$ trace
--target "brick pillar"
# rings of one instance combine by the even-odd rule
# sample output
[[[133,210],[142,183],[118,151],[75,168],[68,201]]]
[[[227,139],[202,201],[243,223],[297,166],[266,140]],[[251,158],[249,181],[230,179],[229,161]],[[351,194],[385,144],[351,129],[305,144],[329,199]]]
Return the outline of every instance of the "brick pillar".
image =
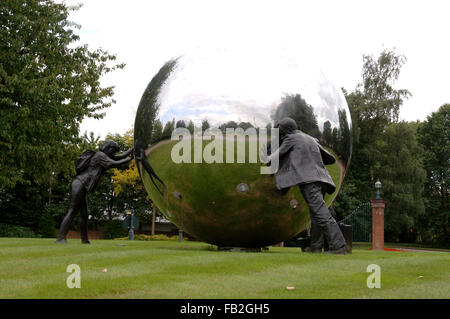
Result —
[[[372,215],[372,250],[384,250],[384,212],[385,204],[383,199],[371,199]]]

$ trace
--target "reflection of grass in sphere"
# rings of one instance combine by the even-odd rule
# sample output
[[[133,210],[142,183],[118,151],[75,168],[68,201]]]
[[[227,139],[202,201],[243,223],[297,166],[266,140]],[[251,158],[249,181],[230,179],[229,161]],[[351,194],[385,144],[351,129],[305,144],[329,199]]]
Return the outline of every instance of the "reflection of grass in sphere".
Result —
[[[171,150],[176,141],[163,141],[151,148],[147,158],[159,177],[166,183],[167,189],[162,197],[151,182],[148,174],[144,173],[143,180],[147,191],[152,199],[164,214],[173,222],[183,230],[203,241],[223,246],[263,246],[283,241],[291,238],[306,227],[309,222],[309,212],[308,207],[304,201],[298,187],[293,187],[287,194],[283,195],[276,191],[274,176],[260,174],[260,163],[248,163],[248,144],[246,148],[246,163],[222,163],[218,164],[196,163],[185,163],[175,164],[171,159]],[[336,186],[340,186],[341,171],[338,164],[326,166]],[[249,187],[248,192],[240,192],[236,190],[236,186],[241,183],[246,183]],[[295,198],[299,203],[296,208],[291,208],[290,201]],[[336,193],[326,196],[326,203],[330,204]],[[175,191],[181,194],[181,199],[173,195]],[[202,141],[204,146],[210,141]],[[237,154],[235,143],[235,159]],[[192,144],[192,153],[194,148]]]

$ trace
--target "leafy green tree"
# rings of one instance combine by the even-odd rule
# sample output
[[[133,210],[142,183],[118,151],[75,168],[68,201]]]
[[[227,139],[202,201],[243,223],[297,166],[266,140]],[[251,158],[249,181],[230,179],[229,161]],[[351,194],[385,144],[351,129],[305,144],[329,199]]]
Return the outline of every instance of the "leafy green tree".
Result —
[[[103,225],[105,221],[112,219],[115,215],[117,211],[116,206],[116,197],[114,192],[113,173],[111,170],[105,172],[104,176],[101,179],[95,192],[88,194],[88,206],[90,219],[89,220],[89,227],[92,227],[97,230],[99,226]],[[75,222],[73,226],[78,227]]]
[[[334,144],[338,143],[338,130],[335,126],[335,128],[333,128],[331,136],[331,140],[330,144],[332,145],[336,145]]]
[[[176,123],[176,128],[186,128],[186,125],[184,121],[182,120],[178,120]]]
[[[89,136],[86,131],[82,136],[81,138],[81,142],[79,144],[79,152],[81,153],[89,149],[94,150],[100,147],[100,138],[99,136],[95,137],[94,133],[90,131]]]
[[[254,128],[254,127],[251,123],[247,122],[240,122],[238,125],[238,127],[242,128],[243,130],[247,130],[249,128]]]
[[[161,140],[163,133],[163,127],[161,121],[158,119],[156,119],[153,126],[153,130],[151,139],[151,143],[154,143],[160,140]]]
[[[385,130],[389,125],[398,121],[399,110],[404,100],[411,95],[406,89],[394,89],[395,83],[406,60],[405,56],[397,54],[394,50],[383,50],[377,58],[367,55],[363,55],[362,80],[353,92],[349,93],[343,89],[350,111],[352,122],[352,147],[351,164],[347,172],[346,178],[334,205],[337,215],[344,216],[349,213],[360,204],[367,202],[374,197],[375,174],[385,183],[384,178],[390,179],[385,171],[381,172],[375,170],[380,168],[382,162],[385,170],[394,170],[398,168],[398,161],[394,159],[392,163],[383,158],[383,152],[391,153],[386,146],[388,134],[393,135],[393,128],[385,135]],[[395,210],[387,220],[387,235],[397,239],[407,233],[406,229],[412,220],[409,216],[417,216],[417,213],[410,209],[404,214],[398,217]],[[331,134],[331,145],[336,145],[342,137],[342,132],[334,127]],[[396,130],[408,130],[408,140],[404,137],[400,138],[399,143],[415,143],[410,131],[403,126]],[[420,169],[417,157],[413,156],[411,165]],[[398,228],[394,228],[395,218],[402,219]],[[393,189],[399,184],[391,184],[387,179],[387,187]],[[398,209],[401,205],[399,200],[393,199],[394,204]],[[344,121],[344,117],[340,115],[340,121]],[[417,186],[420,178],[416,177]],[[413,197],[420,202],[415,194]],[[386,199],[391,201],[392,197]],[[419,211],[421,210],[419,202]]]
[[[357,198],[358,190],[353,181],[347,178],[344,183],[336,199],[333,204],[333,208],[336,214],[336,220],[340,221],[345,217],[353,212],[361,203],[359,199]]]
[[[192,136],[194,133],[195,128],[194,124],[192,120],[190,120],[188,124],[187,128],[189,131]]]
[[[320,138],[320,131],[319,131],[317,119],[314,113],[312,106],[305,101],[300,94],[291,95],[287,94],[282,99],[280,103],[275,111],[271,116],[275,123],[280,120],[286,117],[290,117],[295,120],[299,129],[308,134],[317,138]]]
[[[145,148],[156,140],[152,138],[153,130],[153,126],[159,110],[160,104],[158,99],[162,86],[173,71],[177,64],[177,59],[172,59],[164,64],[158,72],[152,79],[146,88],[142,96],[137,110],[134,128],[135,132],[135,139],[134,143],[140,148]],[[172,131],[169,132],[168,137],[171,136]],[[161,139],[167,137],[167,136],[161,136]],[[173,124],[172,130],[173,130],[175,122]]]
[[[44,212],[46,213],[42,214],[39,222],[39,232],[42,237],[47,238],[55,238],[56,236],[56,229],[55,222],[53,218],[49,212]]]
[[[367,202],[374,195],[374,170],[377,163],[377,158],[379,142],[383,137],[383,132],[388,125],[397,121],[399,110],[404,100],[411,95],[406,89],[394,89],[394,85],[400,73],[401,68],[406,61],[405,57],[392,50],[383,50],[377,58],[367,55],[363,56],[362,80],[353,92],[349,93],[343,89],[350,111],[352,122],[352,151],[351,164],[347,173],[346,179],[342,187],[343,192],[354,195],[359,203]],[[347,196],[337,196],[337,206],[346,207],[352,207],[355,201]],[[341,133],[334,127],[332,133],[332,145],[338,143]],[[359,191],[355,193],[346,187],[355,188]],[[343,199],[350,200],[348,204],[343,203]],[[339,120],[343,120],[342,115]]]
[[[80,142],[79,127],[84,118],[89,117],[98,119],[104,117],[101,111],[112,104],[113,87],[103,87],[99,84],[101,76],[123,66],[123,64],[112,64],[116,57],[101,49],[90,51],[86,45],[77,45],[79,38],[73,31],[74,24],[67,20],[70,11],[78,8],[70,8],[64,3],[55,3],[49,0],[2,0],[0,4],[0,188],[12,187],[19,182],[30,183],[34,180],[40,183],[46,183],[51,190],[54,173],[60,170],[70,171],[75,147]]]
[[[324,122],[323,131],[323,138],[326,144],[328,145],[332,145],[332,130],[330,120],[329,122],[328,120]]]
[[[425,150],[424,159],[424,164],[427,174],[427,179],[425,184],[426,206],[426,211],[420,218],[420,222],[422,241],[439,244],[445,246],[449,246],[450,242],[450,228],[449,224],[450,208],[450,108],[450,104],[446,104],[441,106],[437,112],[433,112],[420,126],[418,130],[420,143],[422,144]]]
[[[111,239],[124,237],[124,236],[126,232],[123,228],[123,223],[121,220],[115,219],[108,222],[106,233],[105,235],[105,239]]]
[[[402,67],[407,59],[402,55],[398,55],[394,50],[383,50],[377,59],[369,55],[363,55],[363,60],[362,83],[359,83],[355,91],[346,95],[347,101],[352,115],[353,127],[355,127],[354,138],[355,154],[368,164],[368,172],[370,180],[370,185],[374,183],[373,169],[375,164],[374,153],[374,149],[377,141],[388,124],[397,122],[399,111],[404,99],[408,98],[411,94],[407,89],[394,89],[394,83],[398,78]]]
[[[45,193],[46,189],[32,180],[30,183],[26,184],[18,182],[14,187],[10,188],[0,189],[0,223],[12,225],[18,225],[37,230],[41,214],[45,211],[45,205],[47,197]]]
[[[224,133],[226,133],[226,129],[228,128],[232,128],[235,129],[239,126],[238,125],[235,121],[230,121],[228,122],[223,124],[219,126],[219,129]]]
[[[168,121],[164,126],[164,128],[162,134],[162,138],[164,139],[169,138],[170,140],[173,130],[174,132],[175,126],[175,119],[171,120],[173,121]]]
[[[151,222],[151,205],[152,203],[147,194],[144,188],[136,165],[136,161],[132,161],[123,169],[113,169],[111,176],[114,196],[114,210],[121,216],[126,209],[132,209],[135,215],[139,217],[142,222]],[[125,149],[133,145],[133,130],[130,130],[121,137],[125,144]]]
[[[426,173],[423,167],[423,147],[418,141],[416,132],[418,123],[399,122],[390,124],[385,130],[377,144],[376,164],[374,170],[375,175],[381,180],[383,185],[382,192],[382,196],[386,203],[385,214],[385,235],[387,241],[394,241],[411,242],[415,240],[417,231],[415,227],[415,223],[419,215],[424,213],[423,187],[426,177]]]
[[[341,157],[345,164],[350,157],[352,146],[352,138],[348,123],[346,111],[344,110],[338,110],[339,123],[338,136],[336,143],[335,148],[341,156]]]
[[[207,120],[203,120],[202,123],[202,132],[206,132],[205,131],[210,128],[210,125],[208,121]]]

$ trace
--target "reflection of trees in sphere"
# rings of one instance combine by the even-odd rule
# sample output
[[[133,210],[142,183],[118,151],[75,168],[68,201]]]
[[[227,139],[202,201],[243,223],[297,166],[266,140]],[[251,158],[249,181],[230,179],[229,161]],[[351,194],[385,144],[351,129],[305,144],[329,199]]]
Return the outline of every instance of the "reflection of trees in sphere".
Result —
[[[145,170],[141,170],[141,176],[147,191],[162,213],[183,230],[201,240],[222,246],[260,247],[290,239],[304,229],[309,223],[308,207],[297,186],[284,193],[276,190],[274,176],[260,174],[260,163],[248,163],[248,148],[253,135],[246,138],[246,159],[245,163],[216,163],[194,163],[195,154],[191,154],[192,163],[174,163],[171,158],[171,149],[179,140],[170,140],[171,132],[177,127],[187,128],[192,133],[196,127],[197,136],[193,136],[192,145],[201,138],[201,133],[208,128],[219,128],[224,134],[227,128],[271,128],[279,120],[287,116],[294,119],[300,130],[318,139],[337,159],[335,164],[326,166],[337,188],[336,192],[325,197],[326,204],[330,205],[340,189],[351,154],[351,121],[348,107],[342,92],[329,81],[318,69],[303,61],[268,52],[245,53],[222,50],[198,50],[167,62],[153,78],[142,96],[136,116],[135,127],[135,149],[145,148],[148,162],[167,187],[161,192],[157,189],[158,181],[152,180]],[[203,140],[200,145],[207,146],[212,140]],[[228,150],[224,141],[223,155]]]

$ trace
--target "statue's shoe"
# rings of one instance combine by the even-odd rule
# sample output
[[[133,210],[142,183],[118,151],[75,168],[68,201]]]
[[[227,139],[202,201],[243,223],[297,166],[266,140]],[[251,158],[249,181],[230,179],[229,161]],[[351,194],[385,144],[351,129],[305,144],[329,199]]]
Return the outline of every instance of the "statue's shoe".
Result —
[[[325,252],[327,254],[340,254],[345,255],[346,253],[346,248],[344,247],[339,249],[334,250],[330,250]]]
[[[307,247],[306,247],[301,251],[303,252],[312,253],[321,254],[322,252],[322,250],[320,249],[313,249],[309,246]]]
[[[54,242],[56,243],[60,243],[67,244],[67,242],[68,244],[67,239],[58,239]]]

